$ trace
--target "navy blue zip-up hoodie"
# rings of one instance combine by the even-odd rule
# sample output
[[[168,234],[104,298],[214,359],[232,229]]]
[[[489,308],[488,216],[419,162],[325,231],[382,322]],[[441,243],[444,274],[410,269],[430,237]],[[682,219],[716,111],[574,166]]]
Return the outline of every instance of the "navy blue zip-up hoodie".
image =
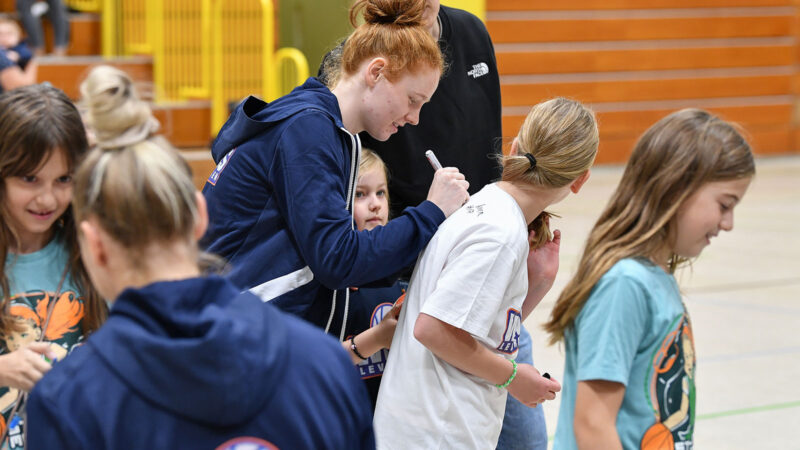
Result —
[[[203,189],[209,207],[210,225],[202,243],[208,251],[226,258],[232,267],[229,277],[234,283],[283,309],[324,328],[332,316],[333,290],[364,285],[390,277],[413,263],[445,217],[441,210],[429,201],[409,209],[383,227],[361,232],[354,230],[350,209],[357,179],[359,140],[344,128],[337,98],[315,78],[311,78],[289,94],[268,104],[251,96],[240,104],[220,131],[211,151],[217,166]],[[342,311],[344,292],[340,292],[336,310]]]
[[[242,293],[226,279],[211,277],[159,283],[124,291],[115,302],[107,322],[79,348],[55,366],[35,387],[27,404],[28,449],[181,449],[216,448],[226,442],[253,442],[253,437],[285,449],[349,449],[374,448],[370,409],[365,390],[350,359],[336,341],[309,324],[281,312],[248,293]]]

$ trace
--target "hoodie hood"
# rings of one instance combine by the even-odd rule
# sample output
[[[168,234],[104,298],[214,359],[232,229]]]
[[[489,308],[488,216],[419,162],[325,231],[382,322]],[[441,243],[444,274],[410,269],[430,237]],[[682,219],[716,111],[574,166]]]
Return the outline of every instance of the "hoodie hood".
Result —
[[[338,128],[344,128],[337,99],[333,93],[316,78],[311,77],[287,95],[268,103],[254,96],[250,96],[238,105],[227,121],[220,130],[217,137],[212,145],[212,156],[216,164],[231,150],[246,141],[270,128],[273,124],[300,112],[310,109],[315,109],[328,114]]]
[[[137,289],[127,289],[116,300],[106,326],[102,327],[89,342],[117,375],[137,394],[163,409],[196,422],[215,427],[237,425],[249,420],[260,411],[279,386],[286,369],[288,332],[277,311],[249,293],[241,294],[230,282],[218,277],[210,277],[156,283]]]

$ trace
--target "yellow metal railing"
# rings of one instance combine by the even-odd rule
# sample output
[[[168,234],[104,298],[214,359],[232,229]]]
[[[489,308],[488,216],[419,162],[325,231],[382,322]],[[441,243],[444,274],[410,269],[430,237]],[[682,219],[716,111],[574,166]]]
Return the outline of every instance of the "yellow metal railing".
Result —
[[[152,54],[151,40],[148,36],[154,31],[152,25],[154,13],[162,2],[158,0],[102,0],[102,16],[101,27],[103,56],[107,58],[123,55],[128,56],[138,54]]]
[[[169,0],[153,6],[151,35],[153,45],[153,57],[154,83],[157,89],[157,100],[181,100],[189,97],[210,98],[207,55],[210,35],[211,0]]]
[[[286,48],[275,52],[274,11],[272,0],[103,0],[103,52],[106,57],[120,55],[153,54],[153,72],[156,100],[160,102],[199,98],[212,100],[211,134],[215,134],[227,118],[230,104],[252,94],[269,101],[288,92],[307,78],[309,73],[307,59],[298,49]]]
[[[103,0],[68,0],[64,2],[68,7],[78,11],[89,12],[98,12],[102,10],[103,6]]]
[[[441,0],[441,4],[452,7],[467,10],[485,22],[486,18],[486,0]]]
[[[274,62],[276,69],[276,87],[275,96],[278,97],[288,93],[309,76],[309,71],[307,59],[301,51],[295,48],[282,48],[275,53]]]

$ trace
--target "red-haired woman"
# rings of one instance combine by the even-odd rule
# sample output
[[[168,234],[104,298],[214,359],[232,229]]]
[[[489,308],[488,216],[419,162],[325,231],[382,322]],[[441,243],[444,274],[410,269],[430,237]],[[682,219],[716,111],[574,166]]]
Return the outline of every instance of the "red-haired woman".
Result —
[[[431,99],[443,70],[443,59],[436,41],[423,26],[425,0],[358,0],[350,11],[352,24],[363,11],[364,23],[356,28],[345,43],[337,81],[328,88],[313,77],[287,95],[269,104],[252,97],[241,103],[221,130],[211,150],[217,165],[203,191],[209,205],[210,228],[203,242],[207,250],[227,258],[231,265],[229,276],[233,282],[290,313],[294,313],[342,338],[349,309],[348,286],[361,286],[390,277],[412,264],[442,222],[468,199],[467,183],[462,174],[452,167],[438,170],[426,201],[383,226],[360,232],[353,227],[352,210],[360,149],[359,132],[365,131],[378,140],[386,140],[402,126],[417,124],[421,107]]]

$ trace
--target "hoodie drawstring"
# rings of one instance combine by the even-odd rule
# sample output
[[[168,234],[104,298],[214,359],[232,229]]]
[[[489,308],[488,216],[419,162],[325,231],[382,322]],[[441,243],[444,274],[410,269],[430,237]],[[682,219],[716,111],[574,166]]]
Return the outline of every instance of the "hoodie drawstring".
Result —
[[[344,128],[340,128],[350,136],[353,150],[351,157],[351,168],[347,196],[347,208],[351,214],[351,229],[355,230],[354,211],[354,202],[355,188],[358,178],[358,172],[360,161],[361,142],[358,134],[352,134]],[[343,341],[349,312],[349,302],[350,292],[349,288],[345,288],[345,301],[344,310],[340,332],[339,341]],[[331,310],[328,321],[325,328],[325,333],[329,332],[336,307],[337,290],[333,291]]]

